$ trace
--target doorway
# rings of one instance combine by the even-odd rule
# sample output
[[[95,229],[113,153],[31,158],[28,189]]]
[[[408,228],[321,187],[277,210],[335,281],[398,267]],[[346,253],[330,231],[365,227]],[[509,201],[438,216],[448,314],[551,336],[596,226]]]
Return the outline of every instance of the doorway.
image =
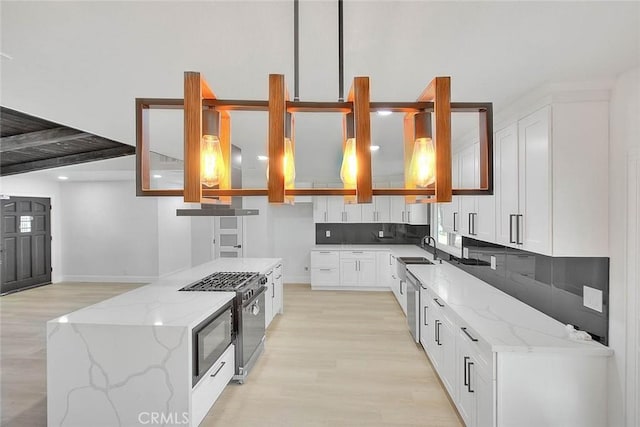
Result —
[[[215,217],[214,246],[214,250],[215,258],[239,258],[243,257],[243,217],[237,216],[233,217]]]
[[[19,197],[11,197],[0,200],[0,214],[1,218],[0,227],[0,295],[31,287],[51,283],[51,246],[50,213],[51,206],[49,198]]]

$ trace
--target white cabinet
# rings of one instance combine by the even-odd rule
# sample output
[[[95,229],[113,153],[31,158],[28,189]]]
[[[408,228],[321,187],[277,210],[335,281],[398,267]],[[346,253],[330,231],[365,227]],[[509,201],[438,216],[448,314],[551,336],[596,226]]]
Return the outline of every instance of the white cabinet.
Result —
[[[391,274],[392,278],[391,285],[391,289],[398,303],[402,309],[405,316],[407,312],[407,306],[406,283],[400,279],[398,274],[398,270],[405,267],[391,254],[392,259]]]
[[[329,222],[328,213],[328,197],[324,196],[313,196],[313,215],[314,223],[325,223]]]
[[[496,133],[496,209],[497,241],[502,244],[544,254],[551,254],[551,213],[550,150],[550,107],[545,107]]]
[[[315,250],[311,252],[311,286],[340,286],[340,251],[333,251]]]
[[[375,252],[369,251],[341,251],[340,258],[340,282],[342,286],[361,286],[368,287],[376,285],[376,256]]]
[[[386,223],[391,222],[390,220],[391,200],[389,196],[373,196],[373,203],[361,205],[361,212],[362,222],[367,222]]]
[[[372,290],[389,288],[389,281],[380,276],[388,276],[388,259],[389,251],[364,251],[343,249],[345,250],[311,250],[311,282],[312,288],[355,289],[365,289]]]
[[[436,368],[443,383],[449,392],[451,396],[456,396],[457,392],[455,378],[455,343],[454,324],[450,318],[449,311],[441,300],[437,296],[433,296],[430,303],[433,333],[429,333],[432,340],[432,350],[429,355],[432,362]]]
[[[283,312],[283,279],[282,264],[277,265],[266,273],[267,281],[266,285],[267,289],[265,293],[265,326],[268,327],[275,316]]]
[[[190,426],[195,427],[199,425],[232,378],[235,372],[235,348],[232,343],[225,351],[211,368],[193,388],[191,392],[190,408],[191,420]]]
[[[437,208],[440,224],[444,232],[451,233],[460,233],[460,196],[453,196],[451,202],[445,203],[438,203]],[[453,188],[460,188],[459,165],[459,154],[452,154],[452,184]]]
[[[460,221],[459,227],[455,227],[461,234],[481,240],[493,242],[495,238],[495,201],[494,196],[490,195],[484,196],[459,196]],[[479,142],[475,142],[463,150],[459,154],[459,164],[460,188],[469,189],[480,188],[480,155]]]
[[[381,251],[376,253],[376,285],[382,287],[388,287],[392,280],[391,276],[392,256],[390,251]]]
[[[362,211],[361,204],[351,203],[345,203],[343,197],[337,196],[327,197],[327,218],[329,223],[337,223],[344,222],[357,223],[362,221]]]

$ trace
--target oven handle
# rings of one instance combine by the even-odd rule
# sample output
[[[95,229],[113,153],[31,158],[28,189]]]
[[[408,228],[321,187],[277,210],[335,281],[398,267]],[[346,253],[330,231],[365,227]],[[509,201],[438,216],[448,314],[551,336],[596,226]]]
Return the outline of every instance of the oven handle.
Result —
[[[248,300],[242,304],[242,307],[245,308],[251,305],[254,301],[258,299],[260,295],[261,295],[267,291],[267,287],[262,285],[252,297],[250,300]]]

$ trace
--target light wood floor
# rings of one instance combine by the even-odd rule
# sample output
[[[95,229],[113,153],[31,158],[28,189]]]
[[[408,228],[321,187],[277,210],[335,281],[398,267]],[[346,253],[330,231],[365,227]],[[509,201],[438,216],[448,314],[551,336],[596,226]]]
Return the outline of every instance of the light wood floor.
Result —
[[[292,426],[460,426],[461,422],[446,395],[423,351],[412,342],[401,310],[390,292],[351,292],[311,291],[309,285],[287,285],[285,289],[285,314],[275,318],[267,334],[267,349],[243,385],[229,385],[205,419],[201,426],[247,427]],[[0,414],[2,427],[29,427],[46,426],[46,358],[45,321],[134,288],[139,285],[131,284],[62,283],[25,291],[0,298]]]
[[[462,425],[423,351],[413,343],[401,309],[390,292],[311,291],[309,285],[286,284],[285,289],[285,315],[277,316],[267,333],[267,349],[244,384],[228,386],[205,419],[201,426],[247,427],[290,426],[458,426]]]

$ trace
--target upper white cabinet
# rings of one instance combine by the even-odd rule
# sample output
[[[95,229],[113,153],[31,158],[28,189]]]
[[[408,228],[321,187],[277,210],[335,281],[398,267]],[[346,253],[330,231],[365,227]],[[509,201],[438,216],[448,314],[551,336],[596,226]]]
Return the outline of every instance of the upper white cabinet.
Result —
[[[451,203],[437,203],[438,220],[444,232],[453,233],[458,233],[461,231],[460,214],[460,196],[453,196]],[[460,188],[460,170],[459,166],[460,160],[460,155],[457,153],[452,154],[452,188]]]
[[[462,196],[458,197],[459,201],[460,217],[460,223],[456,225],[456,230],[462,234],[467,236],[486,241],[493,241],[495,238],[495,200],[493,195],[484,195],[482,196]],[[475,142],[463,150],[459,154],[459,164],[460,188],[469,189],[475,189],[480,187],[480,153],[479,142]]]
[[[606,226],[608,219],[607,204],[603,202],[600,196],[606,194],[608,182],[608,104],[602,101],[555,103],[544,107],[495,133],[495,163],[496,239],[498,243],[542,254],[558,256],[608,256],[608,236]]]

